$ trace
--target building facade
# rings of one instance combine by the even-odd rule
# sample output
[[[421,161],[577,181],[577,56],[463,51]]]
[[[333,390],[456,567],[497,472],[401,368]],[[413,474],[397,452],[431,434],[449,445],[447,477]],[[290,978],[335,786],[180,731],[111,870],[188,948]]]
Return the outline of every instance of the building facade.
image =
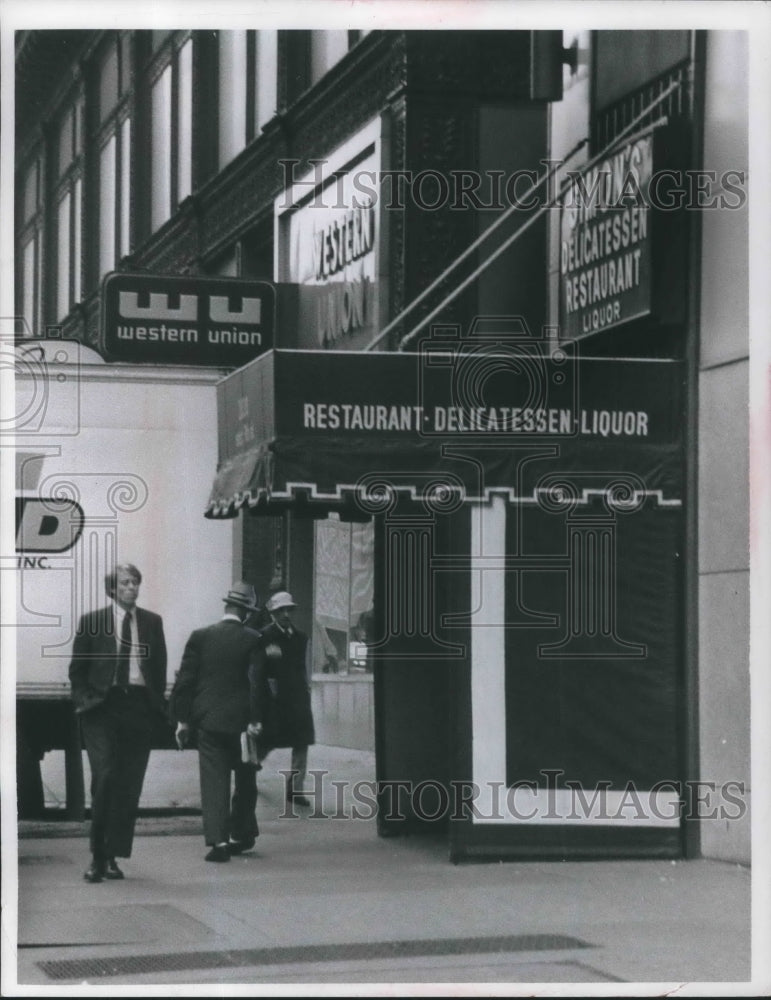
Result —
[[[669,781],[682,805],[698,791],[711,802],[626,841],[601,822],[575,834],[547,824],[472,824],[451,849],[456,856],[586,852],[697,854],[749,862],[748,481],[746,406],[748,388],[747,39],[743,32],[225,31],[35,31],[17,33],[16,162],[16,281],[20,339],[61,336],[102,351],[102,281],[110,272],[240,278],[276,284],[275,349],[324,353],[329,393],[340,388],[327,362],[359,354],[422,353],[428,338],[450,350],[517,353],[517,359],[626,359],[617,385],[650,385],[634,374],[653,361],[678,410],[664,445],[678,488],[662,495],[678,512],[647,512],[652,528],[628,544],[617,589],[632,627],[637,613],[648,623],[632,646],[659,652],[637,656],[631,688],[602,683],[596,647],[543,672],[517,673],[529,614],[569,619],[571,559],[552,547],[550,529],[514,500],[506,511],[496,498],[433,518],[430,531],[409,505],[391,519],[341,504],[267,503],[244,487],[238,504],[212,503],[208,513],[233,515],[233,574],[253,581],[261,595],[287,586],[298,600],[300,623],[313,637],[314,679],[324,742],[375,746],[381,781],[527,783],[550,792],[548,772],[562,769],[587,789],[609,778],[615,791]],[[592,201],[592,182],[616,169],[656,194],[654,203],[638,203],[632,190],[615,231]],[[488,567],[458,579],[426,574],[426,562],[461,558]],[[550,562],[557,589],[511,559]],[[475,608],[484,614],[444,633],[439,619]],[[633,570],[647,543],[663,579]],[[397,589],[402,626],[386,627],[389,586]],[[588,446],[576,482],[607,457]],[[436,820],[436,812],[410,804],[408,820]],[[603,441],[601,407],[584,411]],[[380,399],[376,375],[362,398]],[[616,468],[638,468],[620,449]],[[441,650],[465,648],[449,666]],[[662,404],[653,379],[649,410]],[[404,458],[414,489],[418,469]],[[440,604],[426,612],[426,592]],[[479,664],[500,664],[489,677]]]

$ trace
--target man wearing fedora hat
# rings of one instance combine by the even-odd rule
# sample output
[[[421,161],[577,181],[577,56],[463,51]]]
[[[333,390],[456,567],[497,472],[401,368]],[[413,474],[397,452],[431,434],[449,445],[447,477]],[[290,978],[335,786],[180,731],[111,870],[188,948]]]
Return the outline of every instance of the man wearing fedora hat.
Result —
[[[217,623],[194,631],[187,641],[170,700],[170,711],[176,726],[177,744],[181,750],[190,741],[191,729],[195,732],[199,757],[201,799],[205,840],[210,849],[205,857],[207,861],[226,862],[233,855],[251,849],[259,832],[255,812],[257,797],[256,766],[242,761],[240,737],[249,722],[249,673],[257,652],[259,634],[246,626],[249,616],[257,610],[256,594],[251,584],[241,581],[233,584],[224,601],[224,615]],[[231,799],[231,773],[234,777],[234,790]]]
[[[272,622],[260,632],[259,649],[253,675],[250,732],[257,736],[261,743],[260,760],[274,748],[291,747],[291,768],[286,794],[288,803],[309,807],[310,803],[302,792],[307,770],[308,745],[315,743],[315,735],[310,693],[307,637],[293,624],[292,613],[296,605],[290,593],[281,590],[271,596],[266,605]]]

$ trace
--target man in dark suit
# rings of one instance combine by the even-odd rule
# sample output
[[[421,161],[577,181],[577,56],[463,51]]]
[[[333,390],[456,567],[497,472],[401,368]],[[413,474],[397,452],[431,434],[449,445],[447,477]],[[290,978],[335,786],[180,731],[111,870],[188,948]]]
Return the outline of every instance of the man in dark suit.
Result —
[[[115,858],[131,856],[137,811],[151,747],[154,714],[164,716],[167,656],[161,616],[136,606],[142,575],[135,566],[123,563],[105,577],[105,589],[113,603],[81,617],[75,638],[69,672],[73,702],[79,718],[91,769],[91,820],[90,842],[92,861],[84,876],[91,883],[124,878]]]
[[[291,769],[286,791],[287,802],[307,807],[311,804],[302,792],[307,770],[308,746],[316,741],[309,680],[308,639],[293,623],[292,614],[296,605],[290,593],[281,591],[272,595],[266,606],[272,622],[260,632],[259,654],[253,670],[251,692],[252,699],[250,731],[261,743],[259,755],[262,760],[274,748],[291,746]]]
[[[259,832],[255,812],[257,798],[256,765],[242,761],[241,736],[249,722],[249,673],[256,651],[259,634],[245,626],[249,617],[257,609],[255,589],[247,582],[234,583],[225,599],[224,616],[219,622],[193,632],[187,642],[171,696],[171,715],[176,724],[177,745],[183,750],[194,729],[198,747],[201,795],[205,842],[211,848],[205,856],[206,861],[223,862],[253,847]],[[231,801],[231,773],[235,776],[233,797]]]

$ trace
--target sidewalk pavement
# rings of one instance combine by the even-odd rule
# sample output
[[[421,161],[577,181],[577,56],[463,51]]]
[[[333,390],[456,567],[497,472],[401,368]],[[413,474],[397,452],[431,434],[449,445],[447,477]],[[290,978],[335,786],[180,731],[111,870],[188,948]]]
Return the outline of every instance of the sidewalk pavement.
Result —
[[[373,818],[353,819],[349,790],[331,786],[331,781],[373,777],[374,755],[331,748],[314,747],[311,767],[326,768],[324,810],[330,818],[297,808],[298,818],[284,818],[283,781],[274,769],[285,765],[277,752],[261,773],[258,809],[261,832],[254,851],[217,865],[205,862],[200,815],[149,813],[141,816],[133,857],[122,864],[126,881],[86,884],[82,876],[88,860],[86,825],[63,822],[21,823],[18,843],[19,911],[15,977],[4,967],[4,995],[34,994],[36,986],[50,991],[75,987],[80,995],[103,995],[112,986],[146,987],[150,996],[176,993],[171,984],[184,984],[183,995],[211,995],[249,984],[252,994],[273,995],[276,991],[307,996],[315,986],[341,994],[448,992],[435,984],[451,984],[454,995],[660,994],[689,983],[721,983],[720,994],[732,992],[728,985],[750,981],[750,872],[745,867],[704,860],[682,861],[507,862],[451,865],[442,837],[378,838]],[[177,768],[190,769],[190,754],[180,754],[173,760]],[[734,985],[736,995],[753,995]]]

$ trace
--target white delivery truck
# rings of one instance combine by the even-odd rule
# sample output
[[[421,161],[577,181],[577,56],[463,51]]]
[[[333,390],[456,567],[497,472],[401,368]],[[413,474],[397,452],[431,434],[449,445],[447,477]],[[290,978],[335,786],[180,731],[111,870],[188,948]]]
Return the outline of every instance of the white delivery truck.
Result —
[[[162,615],[167,640],[170,689],[189,632],[217,615],[230,583],[233,564],[232,523],[206,520],[204,512],[217,461],[216,383],[224,373],[222,369],[106,363],[97,353],[73,341],[25,341],[15,346],[15,390],[16,528],[14,556],[3,553],[3,569],[15,568],[16,590],[15,644],[17,785],[20,818],[40,815],[44,806],[39,764],[47,751],[64,750],[68,815],[78,819],[84,804],[80,734],[71,704],[68,670],[74,634],[80,615],[105,603],[104,576],[116,561],[135,563],[143,575],[139,604]],[[171,726],[158,726],[157,747],[171,746]]]

